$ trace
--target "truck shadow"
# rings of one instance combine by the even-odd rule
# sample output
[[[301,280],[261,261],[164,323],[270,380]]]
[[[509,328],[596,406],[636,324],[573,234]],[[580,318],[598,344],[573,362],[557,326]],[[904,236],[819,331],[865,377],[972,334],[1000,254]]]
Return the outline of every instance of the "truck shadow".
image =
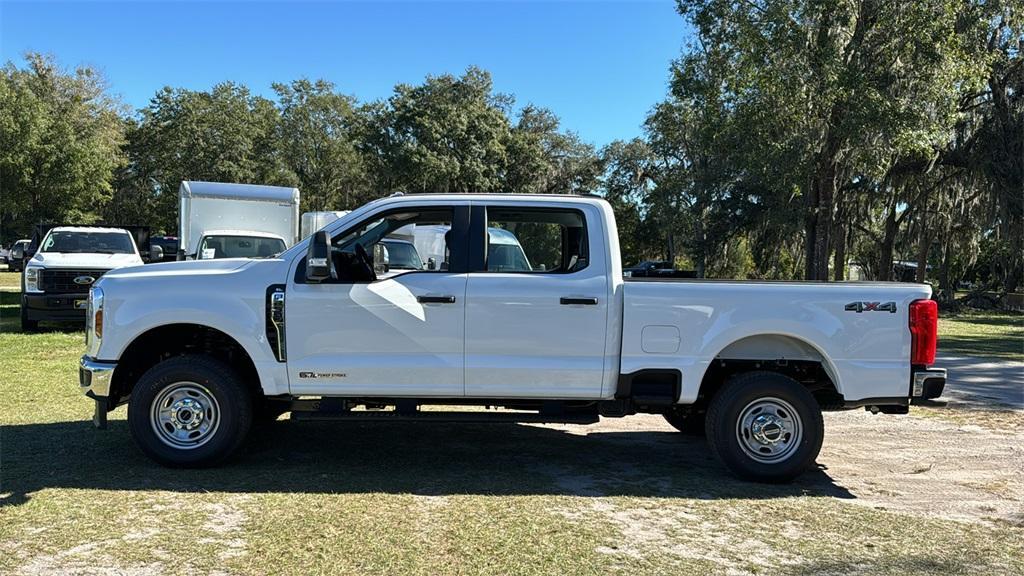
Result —
[[[800,496],[855,498],[821,469],[812,470],[789,485],[766,485],[739,481],[714,460],[703,440],[673,432],[609,431],[576,425],[558,428],[510,424],[474,424],[314,422],[280,421],[255,431],[239,454],[219,468],[202,470],[173,470],[152,463],[133,445],[125,420],[113,420],[108,431],[94,430],[88,421],[5,426],[0,447],[0,506],[16,506],[28,501],[35,492],[48,488],[249,493],[384,493],[434,495],[473,494],[506,495],[632,496],[709,499],[733,498],[764,499]]]

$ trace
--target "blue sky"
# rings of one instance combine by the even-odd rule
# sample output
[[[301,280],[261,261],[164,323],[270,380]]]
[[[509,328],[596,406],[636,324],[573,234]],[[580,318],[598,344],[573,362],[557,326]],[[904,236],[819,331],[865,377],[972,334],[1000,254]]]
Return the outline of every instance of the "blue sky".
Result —
[[[427,74],[458,73],[473,64],[492,72],[497,91],[515,94],[518,107],[530,103],[552,109],[562,118],[564,126],[597,145],[638,135],[645,113],[665,95],[670,61],[678,56],[686,40],[687,28],[670,0],[651,2],[558,2],[280,3],[270,2],[178,3],[0,2],[0,52],[4,61],[20,61],[25,50],[53,53],[64,66],[90,64],[104,70],[113,90],[135,109],[143,106],[162,85],[206,90],[219,81],[231,80],[246,84],[254,91],[271,97],[270,83],[303,77],[326,78],[342,91],[366,100],[388,97],[395,83],[419,83]]]

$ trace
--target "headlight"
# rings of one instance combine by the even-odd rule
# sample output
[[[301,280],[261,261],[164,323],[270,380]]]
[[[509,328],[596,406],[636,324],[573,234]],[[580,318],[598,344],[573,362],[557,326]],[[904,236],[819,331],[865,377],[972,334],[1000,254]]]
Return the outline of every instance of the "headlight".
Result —
[[[94,337],[97,341],[102,338],[103,332],[104,295],[101,287],[94,287],[90,289],[87,307],[87,339]]]
[[[25,268],[25,292],[40,292],[42,291],[40,287],[43,268],[36,266],[30,266]]]

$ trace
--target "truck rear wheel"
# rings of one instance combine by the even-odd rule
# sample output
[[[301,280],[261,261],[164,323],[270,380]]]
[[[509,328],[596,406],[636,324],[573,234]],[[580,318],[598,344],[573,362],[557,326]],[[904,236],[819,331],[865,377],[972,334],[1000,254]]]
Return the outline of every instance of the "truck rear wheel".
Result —
[[[250,394],[232,369],[218,360],[203,355],[185,355],[166,360],[149,369],[140,379],[132,390],[128,414],[129,425],[133,438],[145,454],[162,465],[176,467],[201,467],[215,465],[232,454],[244,440],[252,423],[253,414]]]
[[[821,410],[815,398],[804,386],[789,377],[773,372],[756,371],[740,374],[729,380],[712,400],[707,414],[706,431],[710,448],[723,464],[739,477],[750,480],[776,483],[790,481],[808,469],[819,454],[823,438],[823,422]]]

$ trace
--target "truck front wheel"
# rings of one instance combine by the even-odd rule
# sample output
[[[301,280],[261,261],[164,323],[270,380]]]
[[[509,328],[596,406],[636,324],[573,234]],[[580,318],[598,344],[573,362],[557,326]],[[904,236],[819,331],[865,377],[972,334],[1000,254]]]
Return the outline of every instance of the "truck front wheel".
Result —
[[[229,456],[240,446],[251,426],[253,415],[250,395],[233,370],[227,365],[215,359],[200,355],[187,355],[168,359],[154,366],[143,375],[132,390],[128,413],[129,426],[134,440],[145,454],[162,465],[176,467],[201,467],[215,465]]]
[[[36,332],[38,329],[38,321],[29,319],[25,303],[23,301],[20,314],[21,332]]]
[[[821,410],[815,398],[804,386],[789,377],[773,372],[756,371],[735,375],[713,398],[707,414],[706,431],[709,446],[722,463],[741,478],[764,482],[787,482],[801,474],[813,464],[820,450],[823,438],[823,422]]]

